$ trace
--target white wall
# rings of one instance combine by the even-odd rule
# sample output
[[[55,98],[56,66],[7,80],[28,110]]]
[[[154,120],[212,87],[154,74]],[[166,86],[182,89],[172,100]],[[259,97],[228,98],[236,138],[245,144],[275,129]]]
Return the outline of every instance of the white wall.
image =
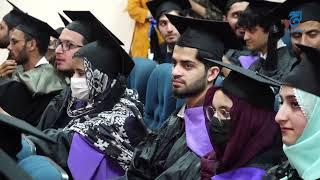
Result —
[[[125,44],[124,48],[128,53],[130,46],[134,29],[134,22],[129,16],[126,10],[127,0],[10,0],[21,9],[31,15],[46,22],[50,25],[55,29],[59,27],[63,26],[63,24],[59,17],[57,12],[63,13],[62,10],[89,10],[109,29]],[[12,9],[11,5],[5,0],[0,0],[0,16],[1,18],[6,14]]]

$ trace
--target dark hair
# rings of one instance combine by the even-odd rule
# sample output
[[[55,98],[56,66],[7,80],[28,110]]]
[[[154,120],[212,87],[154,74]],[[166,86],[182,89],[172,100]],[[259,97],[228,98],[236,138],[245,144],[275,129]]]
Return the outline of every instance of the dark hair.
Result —
[[[223,14],[226,15],[228,15],[226,14],[230,11],[231,7],[232,6],[236,3],[243,2],[250,2],[247,0],[227,0],[227,2],[224,8],[223,9]]]
[[[223,68],[219,65],[213,63],[209,61],[204,59],[205,58],[211,58],[212,60],[213,55],[211,55],[211,53],[201,50],[197,49],[197,51],[198,51],[196,56],[197,58],[198,59],[204,64],[205,68],[206,71],[210,69],[212,66],[216,66],[220,68],[219,69]]]
[[[89,43],[87,39],[84,37],[83,37],[82,41],[83,45],[85,45]]]
[[[276,49],[277,51],[277,43],[280,38],[284,35],[284,26],[280,19],[269,13],[270,10],[262,8],[253,9],[249,8],[247,8],[240,16],[238,23],[239,27],[249,28],[247,29],[253,28],[257,26],[259,26],[263,29],[265,33],[269,33],[268,37],[267,50],[267,58],[263,66],[266,70],[275,70],[277,63],[278,59]]]
[[[34,37],[27,33],[24,33],[24,35],[25,41],[29,41],[33,39],[36,41],[36,46],[38,49],[40,55],[44,56],[46,54],[48,47],[49,43],[49,39],[44,39],[46,38],[42,39],[37,37]]]
[[[222,68],[222,66],[215,64],[209,61],[204,59],[205,58],[212,58],[212,57],[211,53],[201,50],[197,49],[198,51],[196,56],[197,58],[198,59],[204,64],[205,68],[205,72],[207,72],[211,67],[215,66],[219,68],[220,71]],[[217,78],[215,78],[213,82],[214,85],[215,83]]]
[[[264,12],[268,10],[255,9],[247,8],[246,10],[242,12],[240,16],[238,21],[238,25],[241,27],[248,28],[248,29],[253,28],[257,26],[259,26],[263,28],[264,32],[268,32],[270,28],[273,24],[275,17],[274,17],[269,14],[267,14]]]
[[[169,13],[173,11],[174,12],[175,12],[180,16],[181,16],[185,17],[189,12],[189,10],[181,10],[183,11],[175,10],[166,10],[168,11],[164,11],[157,17],[155,17],[155,18],[157,22],[156,26],[157,24],[157,28],[158,26],[159,20],[161,16]]]

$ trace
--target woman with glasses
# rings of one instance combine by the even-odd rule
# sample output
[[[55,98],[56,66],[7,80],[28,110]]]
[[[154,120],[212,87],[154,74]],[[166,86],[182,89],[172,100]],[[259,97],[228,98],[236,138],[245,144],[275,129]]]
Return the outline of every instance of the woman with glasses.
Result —
[[[265,174],[265,170],[276,164],[281,156],[281,151],[280,130],[274,120],[276,113],[273,109],[275,99],[274,94],[269,85],[276,85],[275,83],[255,74],[254,72],[235,66],[222,63],[223,62],[213,61],[217,64],[232,70],[228,77],[223,81],[221,87],[214,87],[208,90],[204,105],[204,110],[207,128],[214,151],[206,155],[201,161],[201,175],[203,179],[237,179],[260,179]]]
[[[280,108],[275,118],[275,120],[281,128],[283,146],[283,150],[288,160],[270,169],[267,174],[266,179],[301,179],[312,180],[320,178],[320,150],[320,145],[320,79],[319,69],[320,63],[320,50],[300,45],[297,45],[302,52],[302,60],[289,74],[281,84],[280,95],[281,97]]]

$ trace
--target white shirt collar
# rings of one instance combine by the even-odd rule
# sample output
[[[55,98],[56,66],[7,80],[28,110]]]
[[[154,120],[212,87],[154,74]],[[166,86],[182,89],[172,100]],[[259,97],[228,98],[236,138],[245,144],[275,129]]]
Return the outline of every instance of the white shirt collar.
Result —
[[[179,118],[184,118],[184,113],[186,108],[186,104],[184,104],[181,108],[177,115]]]
[[[281,40],[283,39],[279,39],[279,41],[277,43],[277,49],[279,49],[286,46],[286,44]],[[266,60],[267,56],[267,53],[264,54],[260,53],[260,57]]]
[[[49,63],[45,57],[44,55],[38,62],[35,66],[36,67],[37,67],[44,64],[49,64]]]

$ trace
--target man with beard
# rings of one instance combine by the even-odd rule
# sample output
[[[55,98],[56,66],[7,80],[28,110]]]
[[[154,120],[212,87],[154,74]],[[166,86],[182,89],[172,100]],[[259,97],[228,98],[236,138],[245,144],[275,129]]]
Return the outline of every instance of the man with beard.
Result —
[[[244,28],[239,26],[238,23],[239,18],[242,12],[246,9],[249,4],[249,2],[244,0],[229,0],[225,2],[224,13],[224,21],[227,21],[236,34],[239,39],[239,41],[243,41],[244,33]],[[253,60],[257,59],[254,55],[252,51],[248,50],[244,45],[241,50],[229,49],[225,55],[223,59],[224,62],[234,64],[241,67],[248,68],[248,64],[252,63]],[[229,73],[230,70],[223,68],[222,71],[225,76]]]
[[[64,23],[65,27],[62,31],[59,37],[58,41],[58,45],[55,51],[56,55],[56,67],[58,71],[63,73],[66,79],[68,79],[73,75],[74,67],[72,60],[73,55],[83,46],[87,44],[96,40],[98,38],[95,34],[96,30],[95,29],[96,25],[94,24],[96,17],[90,13],[86,13],[75,11],[63,11],[73,22],[68,22],[64,17],[60,15],[60,17]],[[62,128],[66,126],[71,119],[65,112],[66,112],[69,97],[71,96],[71,89],[68,85],[61,93],[52,99],[43,113],[36,128],[43,130],[50,128]]]
[[[206,92],[213,84],[220,71],[218,67],[210,63],[206,58],[216,59],[221,61],[223,54],[225,48],[236,48],[237,42],[235,35],[227,22],[202,20],[180,17],[166,14],[171,23],[177,28],[181,35],[174,48],[172,59],[173,63],[172,76],[172,89],[175,96],[187,99],[186,103],[172,114],[158,131],[151,133],[136,149],[131,165],[123,179],[196,179],[200,178],[200,158],[207,154],[212,148],[205,129],[203,110],[202,106]]]
[[[244,0],[228,0],[226,3],[224,10],[224,20],[228,22],[233,30],[234,30],[236,34],[239,38],[243,39],[244,35],[244,30],[243,28],[238,26],[238,20],[241,13],[246,9],[249,4],[249,2]]]
[[[182,12],[187,10],[191,8],[191,6],[188,0],[181,0],[183,1],[175,0],[154,0],[152,1],[147,2],[147,5],[152,15],[156,20],[157,24],[156,24],[159,31],[162,37],[164,38],[165,42],[162,43],[159,48],[159,51],[155,53],[154,60],[158,61],[160,65],[160,63],[171,63],[172,52],[175,44],[180,36],[179,32],[177,30],[168,19],[165,14],[179,15],[183,15]]]
[[[288,0],[280,5],[277,10],[276,14],[280,14],[281,17],[285,19],[289,19],[290,25],[290,30],[292,45],[293,50],[296,56],[300,58],[300,51],[296,44],[299,44],[316,48],[320,49],[320,2],[316,0],[307,0],[303,1],[295,0]]]
[[[54,36],[57,37],[57,32],[46,23],[27,14],[21,11],[21,17],[23,21],[20,24],[13,28],[10,34],[10,43],[7,49],[10,51],[9,55],[17,64],[22,66],[22,68],[17,70],[16,74],[13,76],[13,80],[5,80],[1,82],[0,89],[0,96],[1,102],[0,106],[8,113],[11,115],[25,120],[33,125],[37,123],[41,114],[51,99],[61,91],[66,85],[65,80],[56,74],[54,67],[44,57],[48,47],[50,36]],[[13,101],[14,98],[18,98],[20,101]]]
[[[9,34],[12,30],[15,27],[19,24],[21,23],[21,11],[15,6],[11,3],[9,2],[13,7],[13,8],[9,13],[5,15],[0,23],[0,48],[5,49],[9,45],[10,39]],[[9,75],[11,75],[16,69],[16,63],[15,61],[10,59],[10,56],[8,60],[1,59],[0,61],[3,62],[0,66],[0,76],[3,77]]]

